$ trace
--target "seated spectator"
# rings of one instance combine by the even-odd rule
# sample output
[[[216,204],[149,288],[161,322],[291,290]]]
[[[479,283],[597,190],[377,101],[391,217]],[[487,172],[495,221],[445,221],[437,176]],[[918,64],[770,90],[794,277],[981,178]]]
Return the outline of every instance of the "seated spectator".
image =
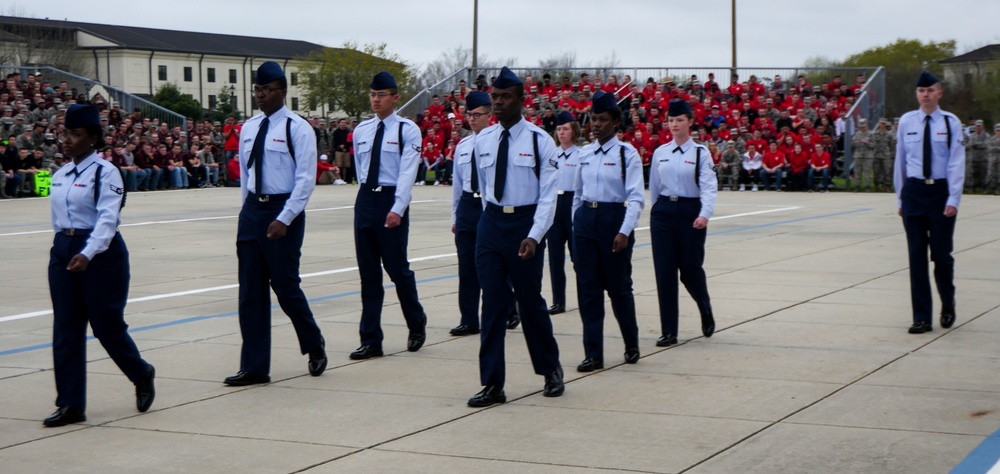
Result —
[[[316,185],[329,185],[339,180],[339,170],[335,164],[330,163],[328,155],[322,154],[317,162]]]
[[[228,161],[227,166],[226,187],[239,187],[241,178],[240,171],[240,166],[238,158],[238,155],[235,155]]]
[[[187,173],[190,180],[191,187],[203,188],[208,186],[208,182],[205,178],[207,174],[206,168],[202,162],[198,151],[200,151],[200,145],[196,143],[192,143],[189,152],[185,152],[181,154],[183,166],[187,169]]]
[[[189,181],[188,179],[190,174],[185,166],[180,144],[173,144],[168,152],[163,154],[163,159],[170,176],[170,189],[185,189],[189,187]]]
[[[203,148],[199,148],[196,152],[200,159],[204,167],[205,175],[204,179],[206,184],[212,187],[220,187],[219,178],[220,165],[216,162],[214,149],[216,149],[215,145],[208,145]]]
[[[748,142],[747,147],[748,151],[743,156],[740,170],[739,183],[740,184],[739,191],[745,191],[746,184],[752,184],[752,191],[755,192],[759,189],[757,184],[759,175],[759,171],[762,166],[763,160],[763,156],[756,151],[756,145]]]
[[[773,177],[775,181],[775,191],[781,192],[781,185],[784,169],[787,164],[784,154],[779,151],[777,142],[771,141],[769,145],[769,149],[764,154],[760,171],[760,176],[763,186],[764,191],[768,190],[770,181]]]
[[[788,156],[791,183],[788,189],[802,191],[807,190],[807,185],[810,167],[809,160],[809,154],[805,152],[801,143],[794,143],[792,152]]]
[[[742,157],[736,147],[735,141],[730,140],[726,142],[725,152],[724,150],[721,159],[716,169],[719,179],[720,185],[728,185],[734,191],[739,180]]]
[[[818,143],[814,145],[814,151],[810,157],[810,168],[808,172],[808,182],[810,187],[809,192],[815,191],[815,182],[814,180],[815,174],[822,174],[822,185],[821,192],[824,193],[828,192],[832,163],[830,154],[824,148],[823,144]]]

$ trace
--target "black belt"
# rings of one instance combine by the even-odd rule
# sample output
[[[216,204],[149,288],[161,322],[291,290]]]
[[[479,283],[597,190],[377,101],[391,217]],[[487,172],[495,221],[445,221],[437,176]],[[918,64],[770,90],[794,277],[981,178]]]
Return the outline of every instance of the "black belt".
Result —
[[[388,193],[392,193],[394,194],[396,190],[396,186],[378,186],[375,188],[370,188],[366,183],[362,183],[361,186],[362,190],[367,191],[378,193],[384,192]]]
[[[912,184],[935,185],[943,185],[947,184],[946,179],[933,179],[915,178],[911,177],[906,179],[906,182]]]
[[[487,203],[486,210],[494,213],[515,214],[534,213],[537,207],[536,204],[521,206],[501,206],[491,203]]]
[[[89,236],[93,229],[63,229],[58,232],[68,236]]]
[[[583,207],[595,209],[600,208],[618,207],[619,208],[623,207],[627,207],[627,203],[615,202],[599,202],[583,201]]]
[[[290,193],[280,194],[265,194],[257,195],[254,193],[249,193],[249,198],[254,201],[262,203],[275,202],[281,202],[286,201],[290,198],[291,194]]]
[[[481,194],[478,192],[464,192],[463,190],[462,196],[468,198],[473,198],[477,199],[481,198]]]
[[[660,195],[657,200],[664,200],[672,202],[700,202],[700,198],[687,197],[673,196],[668,196]]]

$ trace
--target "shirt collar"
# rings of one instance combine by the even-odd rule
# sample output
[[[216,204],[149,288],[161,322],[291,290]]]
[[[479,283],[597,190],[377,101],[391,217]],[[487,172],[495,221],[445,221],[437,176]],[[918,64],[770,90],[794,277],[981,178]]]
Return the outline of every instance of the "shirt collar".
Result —
[[[926,116],[931,116],[934,122],[940,119],[942,115],[940,107],[936,108],[931,114],[927,114],[921,109],[917,109],[920,110],[920,121],[922,122],[926,121]]]
[[[388,128],[393,125],[397,122],[399,118],[395,111],[394,111],[384,119],[379,120],[376,115],[376,127],[378,122],[382,122],[385,128]]]
[[[576,154],[577,149],[576,145],[572,145],[568,148],[564,149],[560,146],[558,150],[560,157],[570,158],[575,152]]]
[[[508,130],[510,134],[510,139],[513,140],[517,139],[522,131],[526,128],[526,121],[523,116],[521,119]],[[503,125],[499,125],[500,131],[501,132],[498,136],[498,142],[502,137],[502,131],[504,130]]]
[[[694,140],[689,138],[683,145],[677,145],[676,142],[673,142],[674,146],[670,148],[671,151],[679,147],[682,153],[687,153],[694,145]]]
[[[66,166],[68,173],[73,173],[80,174],[85,170],[92,164],[96,162],[97,158],[96,152],[92,152],[89,156],[83,160],[77,165],[74,161],[70,161]]]
[[[600,153],[605,154],[609,152],[615,147],[619,145],[620,143],[617,138],[617,136],[614,136],[604,144],[600,146],[599,142],[595,141],[595,144],[598,144],[598,147],[596,151],[600,151]]]

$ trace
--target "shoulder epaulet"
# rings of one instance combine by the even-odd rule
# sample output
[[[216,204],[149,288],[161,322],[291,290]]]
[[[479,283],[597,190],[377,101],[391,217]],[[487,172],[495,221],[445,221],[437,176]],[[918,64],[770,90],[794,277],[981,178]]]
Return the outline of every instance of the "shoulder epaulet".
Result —
[[[367,125],[374,122],[376,119],[377,118],[373,117],[366,120],[365,120],[358,124],[358,127],[362,126]]]
[[[251,122],[260,120],[266,115],[262,113],[253,116],[248,119],[244,122],[244,125]]]
[[[901,119],[907,117],[913,116],[919,113],[919,111],[917,110],[913,110],[902,115],[901,118]]]
[[[456,146],[470,140],[471,139],[473,139],[475,135],[471,134],[470,134],[460,140]]]

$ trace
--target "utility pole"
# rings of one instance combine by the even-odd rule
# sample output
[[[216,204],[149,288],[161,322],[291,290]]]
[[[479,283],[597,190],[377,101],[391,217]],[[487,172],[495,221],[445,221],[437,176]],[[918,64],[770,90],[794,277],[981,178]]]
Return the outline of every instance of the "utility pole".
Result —
[[[736,73],[737,63],[737,44],[736,35],[737,31],[736,24],[736,0],[731,0],[732,15],[731,20],[731,38],[732,42],[731,46],[732,50],[732,73]]]
[[[472,55],[472,59],[471,72],[470,76],[467,80],[471,83],[477,75],[478,59],[478,0],[474,0],[474,9],[473,32]]]

